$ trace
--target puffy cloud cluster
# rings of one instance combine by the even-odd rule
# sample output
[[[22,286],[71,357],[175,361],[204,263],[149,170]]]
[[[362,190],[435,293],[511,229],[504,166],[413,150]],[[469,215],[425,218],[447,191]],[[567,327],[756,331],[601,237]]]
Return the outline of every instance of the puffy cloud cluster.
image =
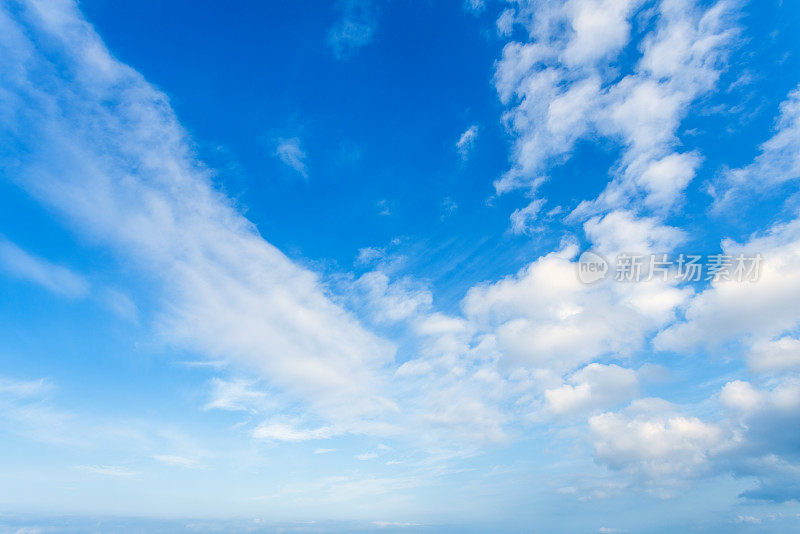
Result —
[[[643,346],[647,337],[672,320],[676,309],[689,295],[692,290],[679,288],[657,279],[637,284],[601,283],[592,286],[581,283],[577,276],[577,266],[574,260],[578,251],[576,246],[570,245],[560,251],[551,253],[526,266],[518,274],[495,283],[473,287],[463,301],[464,312],[471,322],[494,335],[507,365],[566,372],[603,356],[622,357],[629,356]],[[640,247],[646,252],[660,243],[667,246],[674,236],[672,232],[643,220],[636,224],[624,225],[626,233],[609,230],[629,215],[614,212],[605,218],[587,222],[587,231],[596,237],[600,250],[611,251],[619,248]]]
[[[675,407],[660,399],[642,399],[634,402],[622,412],[610,412],[591,417],[589,423],[597,459],[615,469],[623,469],[631,471],[647,480],[692,477],[699,475],[709,469],[711,458],[732,445],[733,439],[721,426],[704,422],[697,418],[681,415]]]
[[[797,482],[797,475],[800,471],[800,436],[793,430],[800,426],[800,378],[795,374],[780,379],[773,386],[759,387],[745,381],[734,381],[725,385],[720,393],[720,403],[729,410],[731,420],[744,436],[735,456],[726,459],[737,474],[756,477],[759,481],[759,486],[743,493],[745,497],[778,502],[800,499],[800,486]]]
[[[581,205],[580,213],[618,207],[633,199],[641,199],[645,207],[662,210],[675,204],[699,167],[701,156],[692,152],[676,152],[678,126],[695,99],[713,88],[723,67],[726,51],[738,31],[732,23],[733,6],[724,0],[704,8],[689,0],[663,0],[655,3],[638,0],[570,0],[551,2],[533,1],[521,2],[516,11],[506,11],[501,17],[505,28],[513,21],[527,29],[531,41],[507,43],[494,80],[502,101],[510,106],[504,118],[516,138],[512,168],[494,185],[500,193],[519,187],[536,189],[546,177],[549,166],[566,161],[577,140],[599,135],[619,142],[624,149],[613,179],[595,203]],[[620,73],[623,54],[636,53],[638,58],[630,72]],[[632,40],[633,26],[645,34]]]
[[[798,426],[800,390],[793,375],[782,375],[773,383],[729,382],[718,396],[724,415],[705,421],[659,399],[636,399],[625,409],[609,412],[638,394],[642,377],[628,362],[652,346],[680,352],[735,341],[742,343],[752,371],[777,375],[797,368],[800,289],[800,221],[784,223],[742,245],[726,241],[725,252],[765,255],[759,284],[716,282],[699,293],[657,279],[636,284],[582,284],[576,275],[577,245],[571,240],[504,279],[471,287],[461,303],[461,314],[436,311],[431,290],[409,277],[395,277],[382,266],[347,281],[344,294],[335,299],[317,274],[294,263],[267,242],[212,184],[209,170],[198,163],[165,97],[110,54],[72,3],[44,2],[0,14],[0,83],[9,97],[0,101],[0,140],[26,147],[16,159],[2,161],[22,187],[64,216],[74,227],[132,260],[156,280],[165,295],[159,324],[167,341],[234,364],[264,380],[212,380],[210,408],[268,413],[280,402],[302,407],[298,416],[271,416],[251,431],[254,438],[292,443],[330,438],[348,433],[392,435],[424,428],[420,441],[504,442],[513,434],[512,423],[590,416],[587,422],[597,461],[653,485],[726,469],[761,478],[760,498],[792,498],[785,474],[797,472],[797,438],[781,430]],[[549,2],[530,0],[502,14],[497,27],[525,26],[531,42],[507,44],[494,79],[501,98],[510,108],[504,117],[517,138],[512,169],[495,186],[499,193],[518,187],[537,188],[552,164],[566,160],[578,139],[596,134],[618,142],[623,150],[612,180],[599,199],[578,209],[587,241],[602,255],[668,253],[686,238],[684,231],[665,224],[661,207],[673,206],[699,167],[701,155],[676,151],[679,123],[694,99],[714,88],[726,49],[736,35],[727,1],[701,7],[687,0],[572,0]],[[797,94],[782,107],[780,130],[751,167],[729,173],[731,184],[763,171],[778,178],[796,172]],[[342,21],[331,34],[334,48],[341,57],[369,41],[375,28],[354,2],[344,2]],[[39,283],[70,285],[66,273],[0,243],[0,259],[6,267],[23,264]],[[305,176],[304,154],[297,140],[284,140],[276,155]],[[513,215],[514,232],[524,233],[544,205],[540,198]],[[456,147],[466,156],[478,133],[474,126],[463,134]],[[629,51],[638,57],[632,72],[620,73],[619,56]],[[364,265],[384,258],[385,250],[363,249]],[[0,393],[34,387],[0,382]],[[403,332],[396,344],[375,332]],[[644,31],[633,43],[632,27]]]
[[[762,236],[757,236],[742,245],[727,240],[723,245],[723,253],[736,257],[741,254],[747,257],[761,256],[758,282],[740,283],[733,280],[719,280],[693,298],[685,310],[685,320],[661,332],[655,340],[656,347],[667,350],[688,351],[698,346],[717,347],[723,342],[736,341],[752,342],[763,348],[761,343],[790,333],[800,325],[800,312],[796,304],[800,299],[800,219],[786,223],[777,224]]]
[[[713,281],[706,289],[687,299],[683,308],[683,319],[662,330],[653,340],[654,348],[679,352],[693,352],[703,347],[714,354],[722,349],[745,361],[753,379],[729,381],[709,403],[717,406],[716,423],[674,415],[674,409],[657,408],[641,411],[637,400],[624,412],[603,414],[590,419],[598,459],[615,468],[633,470],[653,483],[671,477],[691,478],[706,473],[731,472],[738,476],[755,478],[759,484],[741,495],[746,498],[782,502],[800,498],[796,476],[800,469],[800,442],[794,429],[800,424],[800,378],[796,372],[800,363],[800,346],[797,335],[800,324],[800,281],[800,217],[786,222],[779,222],[742,244],[727,240],[723,242],[723,252],[732,257],[761,257],[758,281],[748,283],[726,280]],[[792,150],[774,150],[765,147],[786,147],[795,127],[787,115],[797,97],[794,91],[781,107],[780,130],[764,145],[754,164],[728,172],[730,176],[742,176],[758,168],[790,168],[796,155]]]
[[[605,365],[597,363],[592,363],[570,375],[567,380],[568,383],[554,389],[549,389],[544,392],[547,410],[554,415],[573,414],[596,410],[611,406],[634,396],[637,392],[639,381],[636,371],[615,365]]]

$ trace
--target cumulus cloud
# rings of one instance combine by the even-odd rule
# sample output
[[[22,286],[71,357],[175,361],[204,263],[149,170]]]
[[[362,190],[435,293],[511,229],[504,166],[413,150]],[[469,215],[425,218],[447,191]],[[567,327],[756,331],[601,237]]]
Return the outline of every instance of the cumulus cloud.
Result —
[[[606,408],[629,399],[637,393],[639,380],[635,371],[615,365],[605,365],[597,363],[592,363],[577,371],[569,376],[566,384],[554,389],[549,389],[544,392],[547,410],[554,415],[561,415],[574,414]]]
[[[668,328],[657,336],[654,343],[657,348],[667,350],[688,351],[698,347],[714,347],[729,341],[755,342],[774,339],[791,331],[800,325],[800,312],[796,305],[800,298],[800,219],[786,223],[776,225],[763,235],[757,236],[742,245],[727,240],[723,245],[723,253],[732,257],[754,258],[761,255],[757,281],[748,283],[722,279],[711,283],[710,287],[696,295],[688,304],[685,313],[685,320]]]
[[[490,343],[475,340],[468,320],[431,310],[431,293],[408,281],[391,281],[379,273],[366,274],[347,289],[348,296],[334,300],[316,273],[297,265],[266,241],[220,192],[211,187],[210,171],[197,160],[164,95],[148,84],[138,73],[115,60],[72,3],[54,3],[45,13],[29,6],[7,16],[0,40],[2,72],[25,74],[2,78],[7,94],[32,102],[31,106],[15,107],[7,100],[0,101],[0,116],[23,115],[19,122],[3,122],[2,138],[26,148],[14,166],[14,182],[64,218],[74,230],[109,248],[153,279],[161,296],[161,309],[155,320],[160,336],[171,345],[198,353],[211,362],[226,362],[260,378],[258,390],[251,381],[213,379],[208,408],[264,413],[270,402],[296,407],[297,420],[269,419],[251,432],[258,439],[287,442],[326,438],[347,433],[388,435],[416,424],[452,440],[499,441],[506,438],[504,426],[510,419],[502,405],[511,394],[503,390]],[[417,369],[430,368],[431,373],[395,372],[395,344],[370,331],[339,301],[360,298],[366,309],[374,310],[373,322],[407,324]],[[401,410],[394,397],[403,394],[406,400]],[[260,393],[261,386],[271,392],[268,400]]]
[[[755,479],[757,484],[740,495],[748,499],[781,502],[800,499],[800,489],[796,476],[800,469],[797,452],[800,448],[797,433],[786,431],[800,425],[800,382],[795,375],[778,378],[763,385],[741,380],[729,381],[715,397],[707,401],[717,405],[716,420],[712,422],[684,414],[685,410],[660,399],[641,399],[619,412],[609,412],[591,417],[589,423],[596,459],[613,470],[623,472],[645,487],[656,488],[681,484],[701,476],[713,476],[725,473]]]
[[[800,448],[800,438],[793,432],[785,432],[789,428],[796,428],[800,421],[800,380],[795,377],[788,377],[780,380],[771,387],[761,389],[746,381],[733,381],[725,385],[720,393],[720,401],[722,405],[734,411],[746,432],[748,453],[763,455],[774,454],[797,459],[797,452]]]
[[[629,355],[643,346],[648,335],[673,319],[676,309],[688,296],[690,291],[657,281],[635,284],[605,283],[587,286],[578,280],[576,263],[577,247],[571,245],[560,251],[543,256],[517,273],[496,283],[476,286],[469,290],[463,302],[464,313],[478,327],[491,333],[502,353],[502,360],[510,367],[521,366],[567,372],[601,357],[611,355]]]
[[[666,350],[689,351],[700,346],[715,347],[727,342],[743,343],[751,369],[757,372],[773,372],[787,370],[795,366],[796,339],[791,336],[800,324],[800,312],[795,304],[800,300],[800,217],[786,222],[781,222],[741,243],[725,240],[722,244],[723,253],[734,258],[758,258],[758,280],[752,283],[740,283],[735,280],[716,280],[704,291],[698,294],[689,302],[685,312],[685,320],[663,331],[654,341],[655,347]],[[718,208],[744,191],[752,189],[751,183],[756,175],[768,185],[798,177],[797,156],[800,145],[796,142],[800,92],[795,90],[781,106],[777,134],[761,146],[761,151],[752,164],[727,172],[725,186],[729,188],[725,195],[718,197]]]
[[[592,415],[587,424],[599,463],[646,480],[688,478],[712,471],[738,453],[734,473],[770,472],[776,489],[780,468],[795,469],[789,453],[795,442],[758,440],[797,422],[796,383],[783,377],[776,386],[733,381],[718,395],[728,419],[707,422],[659,399],[637,400],[624,409],[602,413],[638,394],[638,372],[614,363],[636,356],[657,332],[656,345],[673,351],[747,336],[747,358],[753,371],[776,374],[796,367],[799,223],[783,224],[743,245],[725,243],[725,251],[765,252],[762,286],[714,284],[694,297],[693,290],[657,280],[635,284],[581,284],[576,274],[577,245],[571,240],[507,277],[472,286],[461,303],[461,311],[448,314],[435,310],[432,290],[415,279],[382,270],[386,249],[361,249],[358,262],[376,269],[347,280],[345,293],[337,296],[317,274],[292,262],[272,245],[211,184],[209,172],[196,158],[166,99],[136,72],[116,61],[70,3],[58,3],[45,13],[28,7],[5,16],[0,42],[3,87],[13,99],[0,101],[0,117],[19,114],[33,135],[4,121],[1,136],[27,149],[14,164],[16,182],[69,221],[77,231],[101,242],[154,278],[164,294],[158,325],[165,341],[259,375],[260,380],[213,379],[208,408],[266,413],[273,403],[287,402],[300,413],[290,419],[270,414],[249,433],[257,439],[289,444],[350,434],[392,434],[413,428],[421,442],[502,443],[514,435],[509,426],[538,409],[552,417]],[[535,188],[551,164],[564,161],[579,138],[597,134],[619,141],[624,148],[608,189],[579,214],[590,247],[602,254],[670,252],[687,238],[684,232],[642,212],[675,203],[700,166],[701,154],[679,152],[676,133],[687,106],[715,85],[726,47],[734,37],[724,1],[701,9],[681,0],[663,0],[653,12],[640,13],[640,1],[577,0],[545,4],[525,2],[505,13],[504,29],[516,22],[529,30],[532,42],[507,44],[494,81],[509,110],[504,119],[517,137],[511,171],[495,184],[499,193],[517,187]],[[375,27],[355,15],[331,30],[331,47],[342,58],[371,39]],[[647,22],[633,73],[614,74],[606,67],[628,47],[637,12]],[[301,175],[307,176],[305,154],[298,139],[284,139],[275,154]],[[537,218],[543,198],[512,214],[512,230],[525,231]],[[359,489],[405,487],[406,481],[354,481]],[[456,145],[466,155],[479,130],[471,126]],[[159,462],[180,466],[188,457],[149,454]],[[36,387],[0,382],[0,394]],[[401,332],[397,344],[374,333]],[[343,2],[343,13],[357,12],[354,2]],[[32,106],[13,106],[14,98],[32,102]],[[684,320],[675,323],[678,310],[685,310]]]
[[[634,402],[622,412],[610,412],[591,417],[589,423],[597,459],[614,469],[627,470],[647,479],[660,479],[692,477],[702,474],[710,468],[710,459],[731,444],[732,437],[720,426],[702,421],[697,418],[680,414],[675,407],[660,399],[642,399]]]
[[[612,257],[621,253],[642,254],[654,254],[670,252],[687,239],[684,231],[677,228],[664,225],[655,217],[638,217],[630,211],[618,210],[609,213],[601,217],[597,216],[584,223],[584,230],[588,239],[594,244],[594,249],[603,254]]]
[[[789,336],[785,336],[776,340],[772,341],[761,340],[753,344],[749,349],[747,356],[749,367],[756,372],[780,372],[800,368],[800,339],[794,338]]]
[[[535,190],[547,177],[548,168],[566,161],[577,141],[595,134],[622,142],[623,156],[613,172],[614,178],[597,200],[582,205],[578,213],[622,207],[632,200],[639,200],[649,208],[670,209],[694,176],[701,160],[699,154],[676,152],[678,127],[692,101],[713,88],[723,68],[727,50],[737,34],[730,3],[724,1],[702,8],[688,0],[661,0],[653,10],[640,11],[644,1],[577,0],[565,2],[521,2],[517,12],[503,12],[502,28],[510,28],[509,17],[529,30],[530,42],[508,42],[495,72],[495,84],[502,101],[509,106],[504,121],[517,138],[512,155],[512,168],[494,184],[498,193],[521,187]],[[624,53],[637,54],[638,59],[631,71],[620,75],[615,59]],[[645,34],[637,50],[632,50],[630,34],[635,20]]]
[[[730,411],[731,422],[736,425],[742,437],[740,445],[727,461],[728,467],[741,476],[755,477],[759,482],[758,486],[744,492],[743,497],[778,502],[800,499],[800,486],[797,482],[797,475],[800,471],[800,458],[797,453],[800,448],[800,441],[796,432],[788,431],[800,426],[800,381],[795,375],[778,379],[771,386],[761,387],[742,380],[730,382],[724,386],[719,395],[720,403]]]

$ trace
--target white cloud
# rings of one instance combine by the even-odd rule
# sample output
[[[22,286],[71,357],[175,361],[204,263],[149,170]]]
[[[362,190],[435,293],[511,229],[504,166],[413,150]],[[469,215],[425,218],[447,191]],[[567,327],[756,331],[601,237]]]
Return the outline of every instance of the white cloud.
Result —
[[[504,365],[568,372],[606,355],[628,355],[643,346],[649,333],[672,320],[676,309],[689,295],[689,290],[681,290],[656,280],[635,284],[605,283],[586,285],[579,282],[575,260],[577,247],[569,246],[559,252],[551,253],[528,265],[517,274],[495,283],[477,286],[470,289],[462,304],[467,318],[482,330],[491,333],[501,351]]]
[[[76,469],[97,475],[113,477],[129,478],[138,475],[138,473],[125,467],[104,465],[83,465],[74,467]]]
[[[741,255],[747,258],[762,257],[758,270],[758,280],[750,283],[722,280],[712,282],[709,288],[695,296],[689,303],[685,313],[685,320],[661,332],[654,341],[655,347],[666,350],[689,351],[699,346],[716,347],[725,342],[736,342],[745,346],[750,367],[757,372],[772,372],[786,370],[795,366],[795,340],[791,335],[800,324],[800,311],[795,304],[800,301],[800,218],[784,223],[778,223],[766,231],[752,236],[749,241],[741,244],[726,239],[722,244],[723,252],[735,258]],[[729,188],[724,195],[717,197],[717,208],[721,209],[752,186],[748,183],[756,180],[770,185],[800,176],[797,158],[800,148],[798,122],[800,115],[800,90],[794,90],[782,105],[776,135],[761,146],[761,151],[752,164],[727,172],[724,185]]]
[[[464,0],[463,4],[465,9],[470,12],[477,14],[481,12],[485,9],[485,0]]]
[[[192,447],[193,440],[182,431],[179,424],[158,424],[116,416],[100,416],[93,410],[74,412],[58,404],[58,388],[47,379],[23,380],[0,377],[0,434],[19,436],[31,441],[69,450],[114,452],[124,456],[154,455],[160,450],[176,450]],[[108,476],[124,476],[137,474],[126,468],[117,468],[106,466],[83,466],[84,471],[109,470]]]
[[[500,443],[508,441],[508,435],[504,428],[509,419],[498,407],[483,401],[466,387],[461,385],[445,389],[438,387],[425,400],[430,402],[429,408],[423,415],[423,420],[427,423],[443,428],[446,432],[455,434],[470,441],[481,443]]]
[[[602,59],[621,50],[628,43],[631,26],[628,19],[643,0],[572,0],[565,3],[565,11],[573,33],[564,50],[564,60],[569,65],[582,65]]]
[[[0,237],[0,267],[11,275],[36,284],[54,293],[70,298],[79,298],[86,297],[90,290],[90,285],[83,277],[64,267],[34,256],[26,252],[10,241]]]
[[[293,419],[274,417],[250,431],[256,439],[292,443],[365,433],[389,434],[413,428],[421,444],[467,442],[469,447],[507,441],[514,433],[509,427],[534,406],[556,416],[584,414],[612,407],[637,393],[637,372],[607,362],[634,356],[656,332],[670,325],[693,292],[665,283],[583,285],[576,276],[577,246],[570,244],[527,265],[513,276],[471,288],[462,302],[462,316],[435,312],[431,290],[413,279],[375,270],[355,279],[341,299],[360,309],[372,324],[404,331],[404,364],[394,364],[395,347],[368,330],[336,300],[316,274],[295,264],[273,247],[210,184],[209,174],[196,160],[164,97],[112,57],[71,7],[55,18],[37,19],[30,33],[11,22],[0,40],[0,67],[44,78],[53,95],[15,79],[12,93],[39,104],[21,111],[36,134],[24,140],[36,158],[20,162],[19,184],[67,218],[77,230],[106,244],[156,278],[165,295],[159,324],[166,340],[215,360],[229,361],[260,374],[262,381],[214,379],[208,408],[259,411],[273,402],[289,402],[303,414]],[[716,81],[718,52],[729,37],[714,19],[718,6],[704,12],[681,8],[683,2],[662,2],[655,33],[645,38],[639,70],[608,87],[606,73],[597,65],[625,48],[636,2],[609,4],[598,0],[565,2],[562,11],[543,10],[536,19],[520,16],[536,35],[548,35],[552,22],[569,21],[567,35],[553,48],[540,42],[507,45],[495,79],[502,99],[518,103],[505,119],[520,136],[512,172],[498,184],[498,191],[537,181],[548,164],[565,155],[580,136],[598,131],[625,144],[617,185],[607,189],[602,214],[590,213],[582,228],[593,247],[603,254],[669,252],[686,238],[682,231],[665,225],[661,218],[643,216],[625,200],[640,194],[646,207],[673,203],[699,168],[700,154],[674,152],[675,136],[684,108]],[[795,337],[785,332],[797,325],[797,228],[788,224],[750,246],[775,253],[764,275],[770,284],[754,293],[715,286],[689,303],[685,322],[660,336],[686,343],[750,333],[751,367],[768,371],[794,366]],[[709,470],[714,459],[735,440],[724,424],[704,422],[660,401],[643,400],[622,411],[592,416],[589,425],[600,462],[650,478],[690,477]],[[793,389],[764,391],[736,384],[720,394],[726,407],[744,414],[747,424],[763,405],[774,412]],[[68,47],[61,55],[66,81],[36,54],[23,61],[12,53],[29,35],[57,35]],[[415,481],[369,479],[328,482],[326,488],[364,493],[408,487]],[[735,307],[736,323],[719,329],[720,311],[762,295],[754,301],[760,316],[753,320]],[[306,177],[305,155],[296,139],[277,155]],[[528,227],[544,200],[517,211],[518,228]],[[358,257],[364,263],[385,259],[384,249],[365,249]],[[178,465],[189,458],[155,454],[156,461]],[[102,135],[81,126],[86,115],[99,125]],[[102,103],[113,98],[125,104],[112,112]],[[676,35],[687,37],[688,48],[681,42],[671,46]],[[604,18],[590,17],[605,5]],[[270,398],[254,385],[270,390]]]
[[[115,315],[128,320],[134,323],[138,323],[139,312],[138,308],[132,299],[124,293],[110,288],[105,288],[102,293],[101,297],[102,301],[106,308],[112,311]]]
[[[477,125],[472,125],[465,131],[461,135],[456,143],[456,148],[462,159],[462,160],[467,160],[474,147],[478,136],[479,130]]]
[[[356,261],[357,264],[362,265],[368,265],[384,258],[386,254],[386,249],[375,247],[366,247],[358,250]]]
[[[640,254],[650,254],[669,253],[677,246],[686,240],[686,233],[678,228],[662,225],[657,218],[647,217],[636,217],[633,212],[621,210],[611,212],[601,217],[595,217],[587,221],[584,225],[586,235],[594,245],[595,250],[612,258],[621,253]]]
[[[347,433],[392,434],[402,425],[425,424],[429,431],[452,440],[501,440],[507,417],[498,405],[499,394],[483,396],[492,376],[490,362],[475,363],[473,355],[466,356],[471,333],[465,320],[430,311],[431,295],[411,284],[391,283],[375,273],[361,280],[365,294],[384,299],[382,319],[407,323],[414,337],[414,353],[425,359],[464,358],[464,365],[427,362],[438,373],[432,377],[410,376],[391,386],[395,346],[367,330],[356,318],[328,296],[328,289],[315,273],[298,266],[262,238],[254,227],[211,185],[210,172],[195,160],[187,139],[163,95],[146,83],[138,73],[114,60],[73,4],[62,4],[57,17],[23,10],[27,25],[11,19],[0,37],[0,67],[27,75],[8,81],[7,92],[33,103],[13,111],[23,115],[21,122],[3,126],[26,147],[26,159],[20,161],[13,180],[64,218],[77,231],[106,246],[153,278],[162,297],[162,310],[155,321],[165,342],[199,354],[211,362],[225,362],[257,374],[276,402],[293,407],[297,420],[271,419],[251,431],[255,438],[286,442],[326,438]],[[261,410],[262,396],[244,382],[214,380],[210,408]],[[21,58],[12,51],[35,47],[29,39],[40,39],[62,43],[47,60],[35,54]],[[401,410],[392,398],[398,393],[411,398]],[[0,103],[0,117],[10,113],[6,100]],[[461,377],[461,369],[470,369],[470,377]],[[113,108],[105,106],[108,101],[122,102]],[[13,128],[25,122],[25,132]]]
[[[687,351],[700,346],[713,347],[728,341],[753,341],[771,340],[788,332],[800,325],[800,312],[796,304],[800,299],[800,219],[788,223],[776,225],[764,235],[755,237],[748,242],[741,245],[728,241],[723,243],[723,252],[735,258],[742,254],[749,259],[759,254],[763,257],[759,269],[759,278],[756,282],[742,283],[733,279],[712,282],[709,288],[695,296],[687,305],[684,321],[674,325],[659,334],[654,341],[655,347],[665,350]]]
[[[386,199],[381,199],[383,200],[378,201],[376,205],[379,211],[379,214],[383,216],[389,216],[393,215],[393,205],[394,203]]]
[[[630,398],[635,395],[638,389],[638,379],[635,371],[615,365],[604,365],[596,363],[592,363],[577,371],[568,377],[566,384],[554,389],[549,389],[544,392],[547,410],[554,415],[560,415],[573,414],[606,408]]]
[[[200,462],[194,459],[184,457],[175,455],[154,455],[153,459],[168,466],[190,468],[200,467],[201,466]]]
[[[495,84],[502,101],[510,106],[504,120],[517,138],[512,157],[512,167],[495,185],[498,194],[519,187],[535,190],[546,178],[547,168],[566,161],[578,139],[598,134],[623,144],[621,163],[613,169],[614,179],[596,201],[581,206],[581,214],[627,206],[631,200],[642,200],[647,207],[667,210],[677,202],[699,166],[699,155],[675,152],[678,127],[692,101],[713,88],[724,65],[725,55],[736,34],[731,5],[724,0],[703,9],[688,0],[661,0],[653,10],[643,12],[636,23],[645,34],[638,51],[631,50],[630,35],[634,17],[643,3],[638,0],[573,0],[565,2],[521,2],[517,13],[504,12],[497,24],[507,34],[511,19],[527,27],[531,39],[528,43],[508,42],[495,72]],[[639,60],[630,71],[621,75],[615,59],[628,52],[638,53]]]
[[[506,36],[510,35],[513,30],[513,26],[515,18],[515,11],[512,9],[505,9],[498,18],[496,22],[497,32],[499,36]]]
[[[725,385],[719,395],[720,403],[730,411],[731,424],[735,425],[741,435],[741,444],[728,461],[728,465],[737,475],[757,477],[759,485],[744,492],[741,496],[753,499],[781,502],[800,499],[800,486],[797,482],[800,466],[797,461],[797,451],[800,446],[800,440],[797,433],[789,430],[800,427],[800,380],[795,375],[778,379],[765,387],[759,387],[744,381],[734,381]]]
[[[444,219],[448,218],[456,212],[458,208],[458,204],[450,197],[446,197],[442,202],[440,206],[442,214],[441,213],[441,218]]]
[[[770,412],[784,411],[800,417],[800,381],[795,378],[790,378],[782,381],[769,390],[759,390],[748,382],[740,381],[729,382],[723,388],[720,394],[720,400],[723,405],[734,409],[750,418]]]
[[[800,497],[800,487],[797,483],[797,475],[800,471],[796,452],[800,444],[797,433],[786,431],[800,425],[800,381],[795,375],[771,380],[769,384],[762,387],[746,381],[738,380],[727,383],[718,395],[708,401],[707,405],[714,401],[720,409],[716,423],[683,414],[677,407],[659,399],[644,399],[636,401],[623,411],[606,413],[590,418],[589,423],[597,459],[614,470],[622,470],[639,483],[650,489],[679,484],[694,478],[728,473],[740,478],[751,477],[759,481],[756,486],[743,492],[739,497],[776,502],[786,502]]]
[[[8,396],[19,399],[40,397],[52,389],[50,383],[43,379],[32,381],[16,380],[0,377],[0,395]]]
[[[774,341],[769,341],[761,340],[753,344],[750,348],[747,357],[749,367],[756,372],[777,372],[800,368],[800,339],[785,336]]]
[[[382,369],[393,360],[393,346],[364,329],[355,318],[329,299],[317,275],[295,264],[261,237],[253,225],[232,207],[232,202],[212,187],[209,171],[198,162],[164,95],[148,84],[140,74],[113,58],[74,4],[63,2],[24,7],[4,16],[4,30],[0,36],[0,69],[19,74],[3,78],[7,98],[0,101],[0,117],[18,116],[15,122],[3,121],[3,133],[22,147],[12,180],[69,222],[70,228],[108,247],[152,277],[160,287],[163,306],[157,325],[165,341],[213,359],[223,358],[258,372],[273,386],[321,417],[358,427],[359,422],[394,409],[392,402],[382,397]],[[59,43],[45,57],[37,42]],[[23,107],[13,103],[20,99],[29,103]]]
[[[732,444],[732,438],[723,428],[696,418],[679,414],[674,406],[660,399],[643,399],[634,402],[622,412],[611,412],[591,417],[589,423],[597,459],[614,469],[625,469],[651,479],[667,479],[671,477],[693,477],[703,473],[710,467],[710,458]]]
[[[352,284],[351,295],[355,308],[366,310],[365,315],[372,321],[376,323],[393,323],[405,320],[431,307],[433,298],[429,290],[409,278],[402,278],[392,282],[386,273],[378,270],[365,273]]]
[[[330,438],[344,433],[331,427],[305,428],[299,428],[290,422],[276,421],[263,423],[254,429],[253,433],[253,437],[267,440],[287,442],[299,442],[311,440],[321,440]]]
[[[372,42],[377,26],[375,7],[372,0],[338,0],[336,9],[341,13],[338,19],[329,29],[327,37],[327,43],[333,49],[335,56],[339,59],[348,59],[360,48]]]
[[[695,176],[697,169],[701,163],[699,155],[692,153],[672,153],[662,158],[649,162],[641,174],[637,175],[637,182],[647,193],[645,202],[648,207],[656,209],[665,206],[670,206]]]
[[[286,165],[301,175],[303,178],[308,179],[308,174],[306,162],[307,154],[301,147],[299,138],[279,139],[275,152],[275,155]]]
[[[218,409],[235,411],[239,410],[256,412],[268,405],[267,393],[259,390],[253,389],[254,382],[250,380],[239,379],[228,381],[217,378],[211,380],[211,400],[205,405],[205,409]]]
[[[742,168],[730,170],[724,174],[723,179],[711,189],[715,199],[715,210],[720,211],[729,208],[734,204],[741,201],[749,195],[766,193],[783,183],[800,178],[800,87],[789,93],[788,98],[781,103],[773,137],[761,145],[759,154],[751,164]]]
[[[511,231],[515,234],[523,234],[531,231],[531,225],[537,218],[545,199],[535,199],[524,208],[515,210],[510,217],[511,221]]]

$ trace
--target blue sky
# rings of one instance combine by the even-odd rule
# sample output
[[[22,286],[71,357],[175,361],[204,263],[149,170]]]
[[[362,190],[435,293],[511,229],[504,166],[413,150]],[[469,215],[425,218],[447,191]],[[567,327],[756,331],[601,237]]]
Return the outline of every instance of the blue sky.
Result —
[[[0,1],[0,532],[362,531],[367,532],[789,532],[800,523],[800,121],[800,64],[795,33],[800,11],[793,2],[658,0],[232,2]],[[682,281],[679,256],[760,258],[755,279],[717,276]],[[607,277],[589,284],[578,276],[587,250],[606,261]],[[640,281],[617,281],[621,257],[644,259]],[[661,278],[650,261],[665,254],[671,263]]]

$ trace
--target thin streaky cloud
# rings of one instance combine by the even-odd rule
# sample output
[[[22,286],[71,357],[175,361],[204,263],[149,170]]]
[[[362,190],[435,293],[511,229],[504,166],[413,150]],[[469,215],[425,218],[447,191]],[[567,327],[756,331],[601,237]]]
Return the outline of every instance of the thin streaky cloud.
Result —
[[[308,172],[306,163],[307,154],[301,147],[300,141],[297,137],[285,139],[279,139],[275,151],[275,155],[279,158],[281,162],[292,169],[299,174],[305,179],[308,179]]]
[[[339,17],[328,30],[327,37],[327,43],[331,48],[336,58],[342,60],[349,59],[361,48],[373,41],[377,26],[376,6],[374,0],[339,0],[336,4],[336,9],[339,13]]]
[[[25,251],[15,244],[0,236],[0,268],[10,275],[38,285],[54,293],[70,298],[84,298],[90,293],[90,284],[84,277],[65,267],[35,256]]]

